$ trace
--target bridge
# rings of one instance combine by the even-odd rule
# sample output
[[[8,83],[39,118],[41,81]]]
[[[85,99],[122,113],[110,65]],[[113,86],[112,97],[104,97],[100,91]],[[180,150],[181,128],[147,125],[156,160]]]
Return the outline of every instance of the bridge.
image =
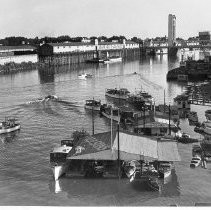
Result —
[[[211,41],[202,41],[197,40],[197,41],[184,40],[182,41],[176,41],[174,47],[178,49],[183,49],[187,48],[191,49],[195,48],[206,49],[211,49]],[[173,46],[169,47],[168,45],[168,41],[153,41],[153,40],[149,43],[150,42],[146,43],[143,44],[143,48],[150,49],[156,49],[154,50],[163,49],[167,49],[172,47]]]

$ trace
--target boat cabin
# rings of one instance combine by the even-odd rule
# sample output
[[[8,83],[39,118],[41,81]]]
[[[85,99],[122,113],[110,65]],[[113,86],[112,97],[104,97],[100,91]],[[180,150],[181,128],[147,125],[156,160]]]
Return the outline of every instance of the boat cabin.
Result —
[[[73,140],[61,140],[61,146],[65,145],[71,147],[73,147]]]
[[[190,101],[187,99],[189,99],[187,95],[181,94],[183,95],[178,95],[178,96],[174,98],[174,105],[177,106],[177,109],[190,109]]]

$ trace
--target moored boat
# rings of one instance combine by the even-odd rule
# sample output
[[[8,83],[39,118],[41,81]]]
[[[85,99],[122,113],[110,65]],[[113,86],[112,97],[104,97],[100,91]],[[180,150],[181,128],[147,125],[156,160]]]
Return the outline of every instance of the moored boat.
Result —
[[[195,155],[192,159],[190,164],[190,168],[195,168],[199,166],[201,162],[201,157],[200,157],[197,155]]]
[[[93,99],[91,100],[86,100],[86,102],[84,108],[87,109],[96,111],[100,111],[101,101],[97,101]]]
[[[171,172],[173,168],[173,164],[170,162],[166,161],[164,162],[165,161],[159,163],[159,171],[158,169],[159,173],[159,176],[162,178],[167,179],[171,174]]]
[[[104,63],[108,63],[121,62],[122,61],[122,57],[116,56],[112,56],[114,57],[110,57],[104,60]]]
[[[0,134],[9,133],[20,129],[20,127],[21,127],[19,122],[17,122],[17,120],[13,118],[5,118],[5,119],[0,125]]]
[[[64,174],[65,174],[68,168],[68,161],[67,163],[66,158],[68,154],[71,150],[73,146],[72,140],[62,140],[61,142],[61,146],[57,147],[54,148],[50,153],[50,161],[51,167],[53,171],[54,179],[57,180]]]
[[[78,75],[79,80],[80,79],[83,79],[92,78],[92,75],[90,74],[85,73]]]
[[[111,119],[115,121],[120,122],[120,118],[119,109],[111,106],[112,105],[103,104],[102,106],[101,104],[100,110],[100,114],[109,119]]]
[[[188,113],[188,119],[193,122],[196,123],[194,122],[198,122],[198,118],[197,113],[198,112],[192,111]]]
[[[118,99],[126,100],[127,99],[130,92],[125,88],[119,88],[121,89],[114,88],[116,89],[106,89],[105,96],[113,98]]]
[[[210,120],[211,122],[211,110],[206,110],[205,113],[205,117],[208,119],[206,120]]]

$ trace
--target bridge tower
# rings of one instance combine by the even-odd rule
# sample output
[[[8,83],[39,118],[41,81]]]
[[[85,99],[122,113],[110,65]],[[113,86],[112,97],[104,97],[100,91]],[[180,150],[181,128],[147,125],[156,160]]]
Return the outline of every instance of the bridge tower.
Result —
[[[175,45],[176,37],[176,16],[171,14],[169,14],[168,19],[168,47],[173,47]]]

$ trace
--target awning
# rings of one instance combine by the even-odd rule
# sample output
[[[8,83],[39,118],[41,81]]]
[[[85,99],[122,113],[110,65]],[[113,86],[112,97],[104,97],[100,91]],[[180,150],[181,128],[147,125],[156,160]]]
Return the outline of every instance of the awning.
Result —
[[[159,140],[152,138],[144,136],[137,135],[124,132],[120,131],[119,134],[119,152],[121,160],[147,160],[170,161],[180,161],[180,157],[178,152],[177,143],[176,141],[168,140]],[[118,136],[116,132],[113,133],[112,141],[113,143],[112,150],[109,144],[111,139],[110,131],[96,135],[84,138],[68,155],[67,159],[94,160],[117,160],[118,156]],[[106,142],[108,143],[106,147]]]

